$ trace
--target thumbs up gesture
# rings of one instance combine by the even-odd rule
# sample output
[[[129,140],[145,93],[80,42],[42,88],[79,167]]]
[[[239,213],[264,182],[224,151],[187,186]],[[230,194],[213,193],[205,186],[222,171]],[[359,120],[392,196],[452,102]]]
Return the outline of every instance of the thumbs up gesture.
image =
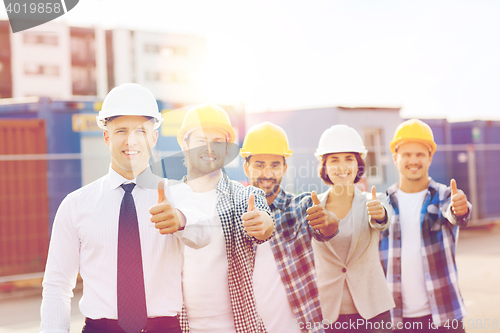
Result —
[[[316,192],[317,191],[312,191],[311,197],[314,205],[306,210],[308,223],[314,230],[319,230],[323,235],[328,236],[334,235],[338,228],[339,220],[335,214],[335,213],[329,211],[321,204]]]
[[[466,215],[468,212],[467,198],[463,191],[458,189],[457,186],[455,179],[451,179],[450,185],[451,189],[451,206],[453,214],[458,217]]]
[[[254,237],[259,240],[266,240],[271,236],[274,229],[274,223],[272,217],[264,211],[259,211],[255,206],[255,194],[250,194],[248,201],[248,205],[247,212],[242,215],[243,225],[248,235]]]
[[[166,197],[165,193],[164,182],[160,181],[158,184],[158,199],[157,204],[150,208],[151,218],[150,220],[155,224],[155,228],[157,228],[161,234],[171,234],[177,231],[184,226],[185,222],[185,218],[183,214],[173,207]]]
[[[372,221],[376,221],[380,222],[384,221],[386,217],[386,213],[385,209],[382,204],[378,199],[376,193],[376,187],[372,185],[371,191],[372,197],[370,201],[366,204],[368,212],[369,215]]]

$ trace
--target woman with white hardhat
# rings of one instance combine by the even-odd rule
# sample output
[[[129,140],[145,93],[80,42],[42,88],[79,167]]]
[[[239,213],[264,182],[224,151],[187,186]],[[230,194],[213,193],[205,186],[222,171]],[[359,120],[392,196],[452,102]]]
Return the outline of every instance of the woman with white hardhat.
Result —
[[[345,125],[334,125],[322,134],[315,156],[320,160],[319,175],[326,184],[331,185],[329,190],[318,196],[315,205],[324,205],[327,210],[334,213],[339,218],[339,234],[331,240],[326,242],[312,241],[321,307],[324,318],[329,324],[325,332],[343,331],[364,332],[391,332],[391,319],[389,311],[395,305],[386,283],[378,252],[379,232],[388,228],[390,220],[388,203],[384,194],[375,192],[375,186],[370,193],[360,191],[356,186],[364,173],[365,165],[364,161],[367,151],[359,134],[352,128]]]

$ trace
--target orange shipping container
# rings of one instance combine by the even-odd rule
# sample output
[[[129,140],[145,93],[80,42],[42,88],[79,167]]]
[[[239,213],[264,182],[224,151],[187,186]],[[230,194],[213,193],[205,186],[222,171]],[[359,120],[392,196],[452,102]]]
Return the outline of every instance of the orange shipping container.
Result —
[[[48,191],[47,178],[47,160],[36,156],[14,156],[19,155],[47,154],[47,150],[45,126],[45,121],[38,119],[11,119],[7,120],[0,120],[0,276],[6,276],[44,271],[48,248],[49,236]]]

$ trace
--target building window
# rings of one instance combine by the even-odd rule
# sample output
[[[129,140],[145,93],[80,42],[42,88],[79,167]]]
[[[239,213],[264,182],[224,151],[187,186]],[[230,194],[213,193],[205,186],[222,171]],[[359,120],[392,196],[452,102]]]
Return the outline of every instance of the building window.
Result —
[[[160,81],[161,76],[159,72],[149,71],[148,70],[145,74],[145,79],[148,81]]]
[[[92,96],[97,94],[97,90],[95,72],[95,68],[91,66],[86,67],[76,66],[72,66],[72,85],[73,95],[84,95],[88,96],[88,95]]]
[[[382,184],[384,183],[385,167],[382,162],[382,154],[384,146],[383,139],[383,130],[380,128],[371,128],[369,129],[364,129],[364,142],[366,147],[368,151],[367,156],[365,160],[366,166],[365,175],[368,179],[369,182],[373,185]]]
[[[25,67],[25,74],[28,75],[38,75],[55,76],[59,76],[59,67],[55,65],[44,65],[30,64],[26,64]]]
[[[144,49],[145,53],[159,53],[160,51],[160,46],[156,44],[144,44]]]
[[[71,54],[72,64],[82,65],[85,64],[95,64],[95,41],[93,37],[82,37],[72,36],[70,41],[71,49]]]
[[[162,78],[161,76],[162,81],[166,82],[179,83],[190,83],[189,76],[183,73],[162,73]]]
[[[187,48],[185,47],[179,47],[165,46],[161,48],[161,54],[163,57],[178,56],[187,56],[188,52]]]
[[[183,73],[160,72],[150,71],[146,71],[145,74],[145,79],[148,81],[152,81],[156,82],[160,81],[164,83],[190,83],[189,76]]]
[[[40,44],[57,46],[58,44],[58,39],[56,35],[46,35],[28,34],[24,34],[23,37],[23,42],[26,44]]]

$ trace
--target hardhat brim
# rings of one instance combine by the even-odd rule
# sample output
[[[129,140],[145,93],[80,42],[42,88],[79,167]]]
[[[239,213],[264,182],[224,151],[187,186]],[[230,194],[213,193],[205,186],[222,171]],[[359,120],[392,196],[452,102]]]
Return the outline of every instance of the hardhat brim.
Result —
[[[321,163],[322,157],[322,156],[327,154],[344,153],[356,153],[360,154],[361,157],[364,161],[367,155],[367,150],[355,151],[357,150],[317,150],[314,155]]]
[[[399,146],[403,143],[410,142],[415,142],[420,143],[426,145],[429,149],[431,155],[435,153],[437,149],[437,146],[435,142],[429,140],[414,138],[401,138],[390,142],[390,148],[392,153],[395,154],[398,147]]]
[[[227,137],[227,142],[234,143],[235,139],[235,133],[233,129],[230,125],[224,124],[217,122],[203,122],[203,125],[199,124],[195,126],[189,125],[179,131],[177,137],[178,144],[182,147],[182,142],[186,136],[196,129],[203,128],[215,128],[227,133],[228,139]]]
[[[244,159],[245,159],[252,155],[266,154],[273,155],[282,156],[286,158],[288,158],[291,156],[292,156],[293,151],[289,150],[288,151],[287,153],[280,153],[265,151],[254,151],[252,152],[240,150],[240,156]]]
[[[155,119],[153,128],[155,129],[155,130],[159,128],[164,119],[163,118],[161,114],[160,113],[158,117],[152,117],[145,115],[133,115],[131,116],[145,117],[149,117]],[[106,117],[102,118],[99,114],[99,116],[96,116],[96,120],[98,127],[104,130],[107,130],[106,125],[106,119],[110,117]],[[113,115],[113,117],[126,116],[129,114],[123,114],[121,115]]]

